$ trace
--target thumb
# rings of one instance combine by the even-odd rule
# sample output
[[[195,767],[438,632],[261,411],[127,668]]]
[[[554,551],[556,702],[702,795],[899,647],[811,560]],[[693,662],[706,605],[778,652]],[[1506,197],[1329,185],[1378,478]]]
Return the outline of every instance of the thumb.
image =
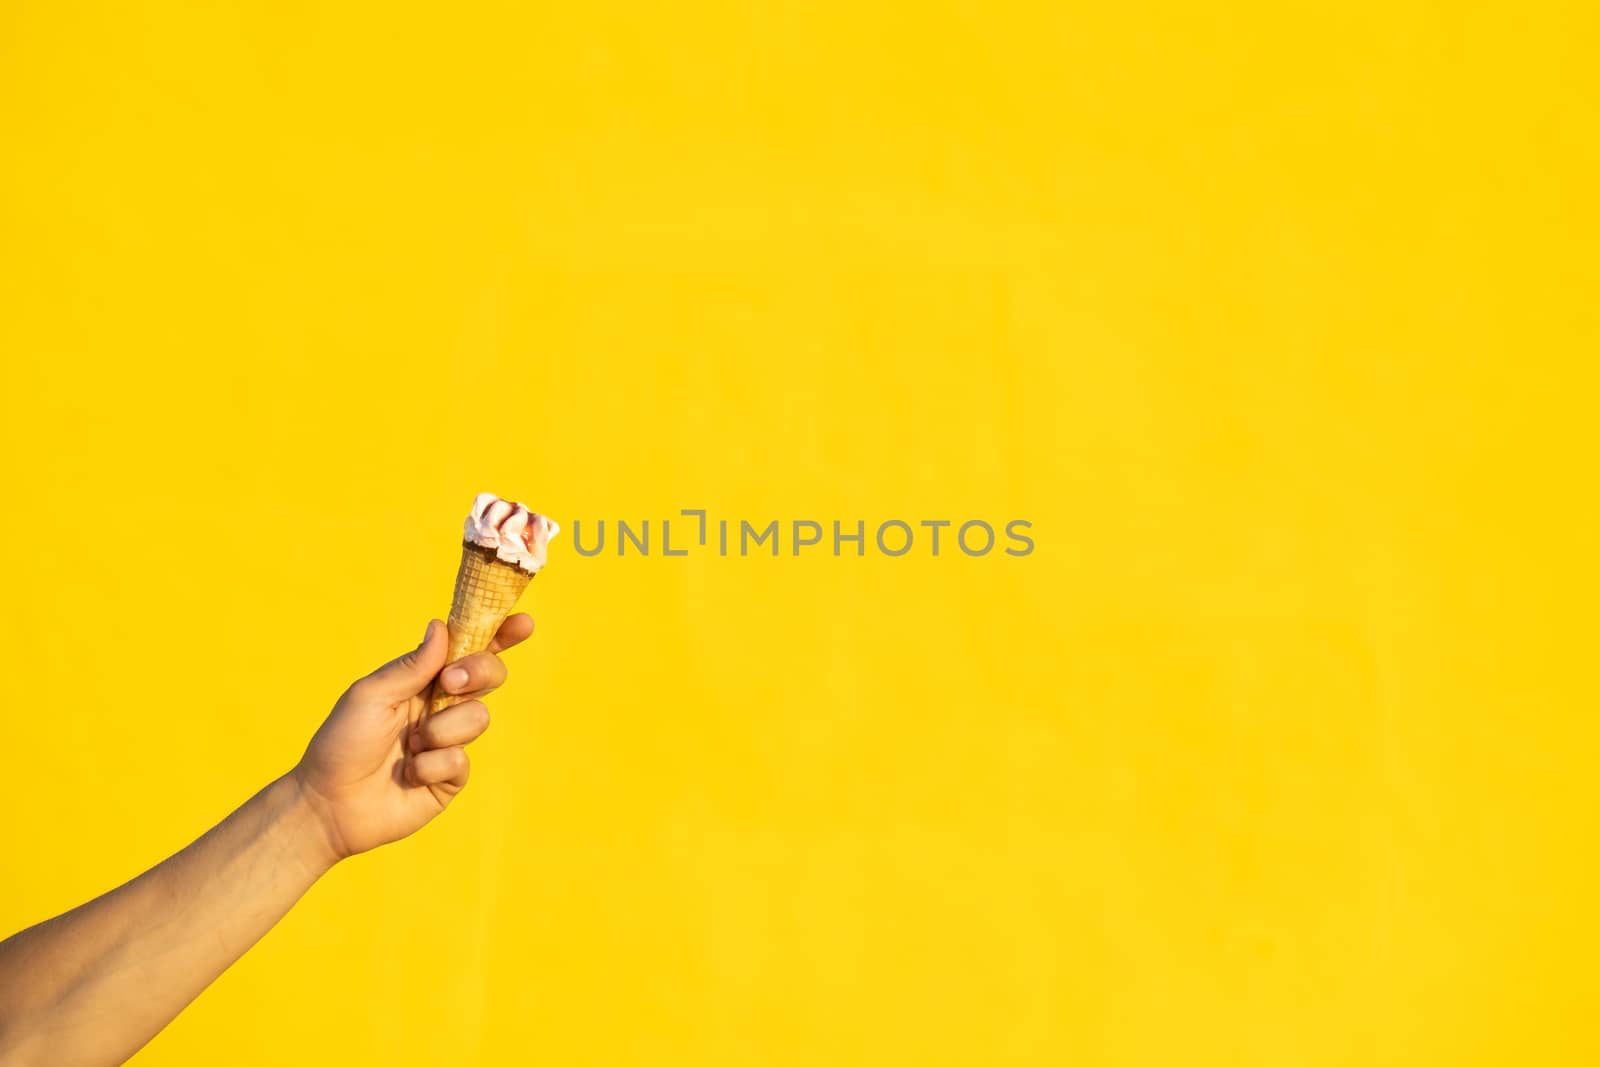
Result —
[[[435,618],[429,621],[423,640],[416,648],[387,663],[363,679],[362,685],[378,698],[388,701],[400,701],[422,692],[445,663],[448,647],[447,628]]]

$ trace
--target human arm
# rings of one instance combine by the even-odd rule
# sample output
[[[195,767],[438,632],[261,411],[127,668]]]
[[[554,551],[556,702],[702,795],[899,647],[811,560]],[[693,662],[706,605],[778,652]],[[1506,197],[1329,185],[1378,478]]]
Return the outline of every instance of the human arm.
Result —
[[[119,1064],[139,1049],[281,918],[318,878],[344,858],[410,834],[437,815],[465,785],[470,767],[463,747],[487,729],[489,713],[480,698],[498,686],[506,675],[497,653],[527,638],[533,626],[526,614],[508,618],[491,648],[446,668],[439,682],[463,700],[424,720],[421,715],[429,684],[444,665],[447,643],[444,624],[432,621],[420,646],[356,682],[344,693],[295,768],[266,786],[191,845],[117,889],[0,942],[0,1066]]]

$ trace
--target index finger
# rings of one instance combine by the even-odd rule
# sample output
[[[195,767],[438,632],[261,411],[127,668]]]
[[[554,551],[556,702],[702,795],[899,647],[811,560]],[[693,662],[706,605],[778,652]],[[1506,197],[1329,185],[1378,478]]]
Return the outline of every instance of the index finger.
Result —
[[[526,640],[533,633],[534,623],[530,615],[523,613],[517,613],[506,617],[486,651],[494,654],[498,654]]]

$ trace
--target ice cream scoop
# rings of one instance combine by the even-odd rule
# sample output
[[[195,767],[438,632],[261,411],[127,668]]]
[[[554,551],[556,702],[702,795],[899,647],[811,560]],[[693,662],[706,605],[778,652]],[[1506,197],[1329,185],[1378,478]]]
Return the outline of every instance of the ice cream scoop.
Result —
[[[480,493],[476,497],[465,525],[465,540],[480,547],[494,550],[498,558],[535,574],[545,565],[548,540],[560,533],[560,526],[548,517],[531,511],[523,504],[504,500],[491,493]]]

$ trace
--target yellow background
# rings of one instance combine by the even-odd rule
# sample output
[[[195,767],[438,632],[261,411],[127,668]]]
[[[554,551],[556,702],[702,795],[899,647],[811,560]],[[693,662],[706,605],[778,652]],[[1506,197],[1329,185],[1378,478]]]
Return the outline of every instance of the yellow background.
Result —
[[[5,777],[0,924],[8,933],[106,889],[181,846],[290,764],[347,681],[410,645],[447,605],[461,514],[479,488],[525,499],[561,519],[659,519],[687,506],[734,518],[1033,520],[1032,557],[580,559],[563,539],[529,598],[541,630],[514,661],[464,800],[415,839],[341,867],[137,1059],[140,1064],[1554,1064],[1600,1059],[1595,1000],[1593,426],[1597,220],[1596,9],[1584,3],[678,5],[96,4],[12,0],[0,10],[0,348],[3,352]]]

